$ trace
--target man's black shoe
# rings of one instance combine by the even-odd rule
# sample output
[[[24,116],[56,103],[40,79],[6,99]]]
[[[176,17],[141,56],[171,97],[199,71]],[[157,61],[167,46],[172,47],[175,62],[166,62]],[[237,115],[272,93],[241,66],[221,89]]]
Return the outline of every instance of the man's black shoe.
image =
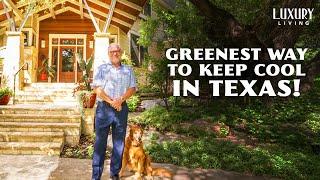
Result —
[[[119,175],[114,175],[109,177],[111,178],[109,179],[114,180],[120,180]]]

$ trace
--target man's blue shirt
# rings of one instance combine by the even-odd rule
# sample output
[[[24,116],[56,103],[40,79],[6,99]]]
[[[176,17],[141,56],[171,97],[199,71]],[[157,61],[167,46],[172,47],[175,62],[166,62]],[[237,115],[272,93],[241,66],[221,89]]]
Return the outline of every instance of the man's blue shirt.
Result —
[[[128,89],[132,87],[136,87],[136,81],[134,73],[132,68],[129,66],[121,64],[118,68],[114,67],[110,62],[101,65],[98,67],[97,72],[93,79],[92,87],[101,87],[111,99],[116,99],[123,95]],[[103,100],[101,98],[97,98],[98,102]]]

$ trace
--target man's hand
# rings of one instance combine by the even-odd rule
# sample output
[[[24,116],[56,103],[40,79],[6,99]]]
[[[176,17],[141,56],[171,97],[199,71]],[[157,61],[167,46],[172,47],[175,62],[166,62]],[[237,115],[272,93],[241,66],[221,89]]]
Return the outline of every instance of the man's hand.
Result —
[[[114,100],[109,104],[118,111],[121,111],[122,107],[123,100],[122,102],[121,98],[117,98],[119,99]]]

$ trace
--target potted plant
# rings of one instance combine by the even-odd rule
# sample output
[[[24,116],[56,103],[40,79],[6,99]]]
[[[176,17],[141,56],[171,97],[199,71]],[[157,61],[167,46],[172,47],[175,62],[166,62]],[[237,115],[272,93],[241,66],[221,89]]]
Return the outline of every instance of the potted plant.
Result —
[[[0,90],[0,105],[7,105],[9,103],[10,99],[10,98],[13,94],[13,92],[10,88],[6,86],[7,82],[7,78],[3,77],[2,80]]]
[[[91,87],[90,83],[90,74],[92,67],[93,63],[93,59],[92,55],[86,62],[81,55],[82,54],[77,53],[76,55],[76,59],[79,65],[80,70],[83,72],[82,78],[80,84],[79,82],[79,86],[75,88],[74,93],[78,92],[77,93],[78,97],[80,101],[80,102],[84,108],[93,108],[94,105],[96,100],[96,93],[94,93]]]
[[[43,57],[42,60],[41,65],[38,69],[38,73],[40,74],[40,80],[43,81],[47,80],[49,75],[53,80],[55,77],[56,72],[55,67],[55,65],[51,65],[51,67],[48,62],[49,59],[45,57]]]

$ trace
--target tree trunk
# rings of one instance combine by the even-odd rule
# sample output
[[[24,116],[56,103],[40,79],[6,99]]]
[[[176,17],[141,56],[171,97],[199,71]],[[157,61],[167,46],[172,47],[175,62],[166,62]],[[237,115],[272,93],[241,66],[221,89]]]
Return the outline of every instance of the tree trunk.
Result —
[[[310,90],[312,89],[314,85],[314,81],[315,77],[319,75],[320,73],[320,53],[318,53],[306,66],[305,64],[304,72],[306,72],[306,76],[305,77],[301,79],[300,86],[300,90],[301,92],[305,92]]]
[[[208,23],[209,27],[208,37],[213,40],[216,38],[221,37],[232,41],[231,45],[234,47],[259,47],[263,50],[267,47],[271,47],[276,49],[287,48],[293,48],[297,41],[303,30],[303,26],[278,26],[275,21],[270,21],[261,28],[261,22],[265,20],[257,16],[253,26],[246,26],[239,23],[232,14],[214,5],[208,0],[189,0],[199,11],[199,13],[207,19],[211,23]],[[306,66],[305,71],[307,73],[307,77],[302,79],[302,91],[310,90],[313,85],[313,80],[320,72],[320,62],[319,55],[314,58],[310,64]],[[310,8],[316,0],[285,0],[282,4],[282,8]],[[260,63],[269,63],[267,52],[262,52],[260,58]],[[272,7],[272,1],[267,1],[265,4],[265,9],[267,13]],[[273,85],[284,77],[280,75],[272,79]],[[284,63],[288,63],[288,61],[285,62],[281,61],[273,61],[281,66]],[[263,39],[259,38],[259,34],[266,34],[267,38]],[[265,77],[258,77],[262,83]],[[255,64],[248,64],[248,68],[253,65]],[[249,77],[253,75],[247,74]]]

